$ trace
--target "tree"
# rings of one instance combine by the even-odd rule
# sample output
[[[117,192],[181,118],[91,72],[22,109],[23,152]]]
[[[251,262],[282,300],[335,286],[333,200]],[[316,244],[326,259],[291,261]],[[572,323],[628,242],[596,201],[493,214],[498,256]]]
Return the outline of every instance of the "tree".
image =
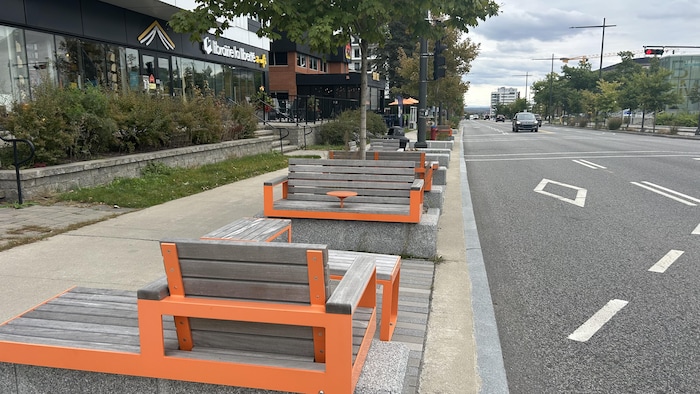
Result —
[[[644,127],[645,115],[647,111],[657,112],[663,109],[667,105],[676,104],[679,100],[679,96],[672,90],[673,86],[668,78],[672,71],[661,68],[657,58],[651,59],[649,68],[644,70],[640,73],[634,74],[631,80],[631,88],[634,94],[638,97],[639,104],[643,112],[642,123],[642,130]],[[653,127],[655,130],[655,121]]]
[[[459,34],[455,29],[446,29],[440,40],[448,48],[442,53],[445,57],[445,77],[437,80],[429,81],[427,104],[437,106],[454,114],[462,114],[464,106],[464,95],[469,87],[468,82],[462,80],[462,75],[468,73],[471,67],[471,62],[477,57],[479,44],[474,44],[468,39],[460,39]],[[393,87],[391,93],[417,96],[419,88],[419,77],[418,79],[420,56],[416,49],[411,56],[400,49],[398,59],[399,65],[395,74],[401,79],[407,82],[400,87]],[[432,71],[427,73],[432,76]]]
[[[381,45],[386,41],[388,23],[395,20],[403,21],[406,25],[406,30],[412,37],[431,36],[433,32],[432,24],[426,19],[426,15],[449,16],[443,23],[465,33],[480,21],[497,14],[499,7],[493,0],[468,0],[454,1],[426,0],[419,2],[412,0],[311,0],[307,1],[289,0],[247,0],[195,0],[199,5],[192,11],[181,10],[169,22],[175,31],[191,33],[192,40],[201,40],[201,35],[212,29],[217,36],[230,27],[230,20],[239,16],[250,15],[262,23],[258,35],[274,39],[280,37],[278,30],[283,30],[289,39],[297,43],[304,44],[321,53],[333,53],[337,48],[345,45],[354,37],[358,39],[361,52],[361,95],[360,144],[361,158],[366,148],[366,108],[369,97],[367,85],[367,62],[369,45],[374,44]]]
[[[390,91],[395,90],[400,90],[404,84],[409,82],[396,72],[400,66],[400,53],[402,52],[410,58],[416,49],[416,40],[411,36],[407,30],[406,24],[401,21],[397,20],[388,23],[388,37],[384,45],[374,50],[376,67],[387,80],[389,84]]]

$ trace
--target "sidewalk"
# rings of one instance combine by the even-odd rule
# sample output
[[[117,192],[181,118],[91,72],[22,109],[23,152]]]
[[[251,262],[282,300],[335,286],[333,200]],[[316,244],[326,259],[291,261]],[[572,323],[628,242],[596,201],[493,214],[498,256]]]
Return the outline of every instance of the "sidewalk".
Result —
[[[45,234],[46,239],[0,252],[0,321],[4,321],[73,286],[135,290],[164,274],[158,241],[165,237],[197,238],[238,218],[259,214],[262,210],[262,181],[287,173],[284,169],[142,210],[129,210],[116,207],[32,206],[21,209],[0,209],[0,245],[25,234]],[[462,217],[462,187],[461,145],[456,142],[448,171],[444,210],[439,222],[438,251],[442,258],[439,262],[405,259],[402,267],[398,322],[393,341],[405,343],[411,352],[403,393],[459,393],[478,392],[480,382],[477,376],[477,356],[472,317],[470,279],[467,271],[464,221]],[[411,141],[416,141],[415,132],[408,132]]]

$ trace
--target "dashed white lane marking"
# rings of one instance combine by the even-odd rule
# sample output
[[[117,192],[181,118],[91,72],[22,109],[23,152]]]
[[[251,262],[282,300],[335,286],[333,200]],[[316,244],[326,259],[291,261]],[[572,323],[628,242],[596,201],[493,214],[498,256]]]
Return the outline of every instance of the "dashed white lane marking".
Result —
[[[682,255],[683,255],[684,251],[676,250],[671,250],[661,259],[648,270],[652,272],[663,273]]]
[[[580,164],[589,168],[596,169],[605,169],[607,168],[603,166],[586,160],[580,159],[576,160],[571,160],[574,162],[578,164]]]
[[[534,190],[535,192],[555,198],[572,204],[580,207],[584,207],[587,194],[587,189],[558,182],[547,179],[543,179],[537,186]],[[549,183],[569,188],[577,191],[576,196],[574,200],[552,193],[544,191],[544,189]]]
[[[700,203],[700,199],[695,198],[673,190],[663,187],[647,181],[642,181],[641,183],[637,182],[629,182],[635,185],[682,203],[686,205],[692,206],[696,206],[695,202],[696,203]]]
[[[691,233],[691,235],[700,235],[700,223]]]
[[[581,342],[586,342],[612,318],[619,311],[628,304],[628,301],[613,299],[597,312],[577,329],[567,337],[569,339]]]

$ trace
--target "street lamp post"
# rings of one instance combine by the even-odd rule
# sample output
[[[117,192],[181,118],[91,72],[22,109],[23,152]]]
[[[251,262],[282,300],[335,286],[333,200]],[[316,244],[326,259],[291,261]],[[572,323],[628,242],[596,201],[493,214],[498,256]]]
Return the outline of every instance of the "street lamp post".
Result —
[[[418,111],[417,140],[414,146],[417,148],[427,148],[426,136],[427,122],[427,70],[428,64],[427,60],[428,56],[427,49],[427,39],[424,35],[420,41],[420,45],[419,49],[420,53],[419,74],[419,96]]]

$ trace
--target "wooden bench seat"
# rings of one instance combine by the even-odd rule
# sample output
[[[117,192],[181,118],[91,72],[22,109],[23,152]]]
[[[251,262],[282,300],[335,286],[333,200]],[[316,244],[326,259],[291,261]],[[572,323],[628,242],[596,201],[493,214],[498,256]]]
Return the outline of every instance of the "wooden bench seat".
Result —
[[[0,362],[25,364],[48,367],[274,390],[313,393],[353,393],[376,326],[376,269],[373,259],[359,255],[335,288],[331,290],[327,247],[323,245],[301,244],[233,242],[204,240],[166,240],[161,243],[166,277],[139,290],[137,298],[133,292],[75,288],[64,293],[0,326]]]
[[[365,155],[366,160],[407,160],[415,162],[415,173],[420,179],[424,179],[424,191],[428,192],[432,190],[433,177],[433,173],[438,170],[440,164],[436,161],[430,161],[426,160],[425,152],[415,151],[368,151]],[[359,152],[354,152],[331,150],[328,155],[328,159],[360,159]]]
[[[400,151],[400,139],[382,138],[378,138],[376,139],[370,139],[370,151]]]
[[[268,217],[374,221],[404,223],[419,223],[423,210],[423,190],[424,180],[415,178],[415,165],[412,161],[378,160],[351,160],[307,159],[289,158],[289,174],[264,182],[264,215]],[[338,198],[328,195],[328,191],[341,191],[339,190],[357,192],[357,196],[347,198],[342,209]]]
[[[274,240],[286,232],[287,236],[287,242],[291,242],[292,238],[291,229],[291,220],[286,219],[264,218],[246,218],[238,219],[220,228],[203,235],[200,239],[207,239],[214,240],[221,239],[239,241],[262,242],[269,242]]]

